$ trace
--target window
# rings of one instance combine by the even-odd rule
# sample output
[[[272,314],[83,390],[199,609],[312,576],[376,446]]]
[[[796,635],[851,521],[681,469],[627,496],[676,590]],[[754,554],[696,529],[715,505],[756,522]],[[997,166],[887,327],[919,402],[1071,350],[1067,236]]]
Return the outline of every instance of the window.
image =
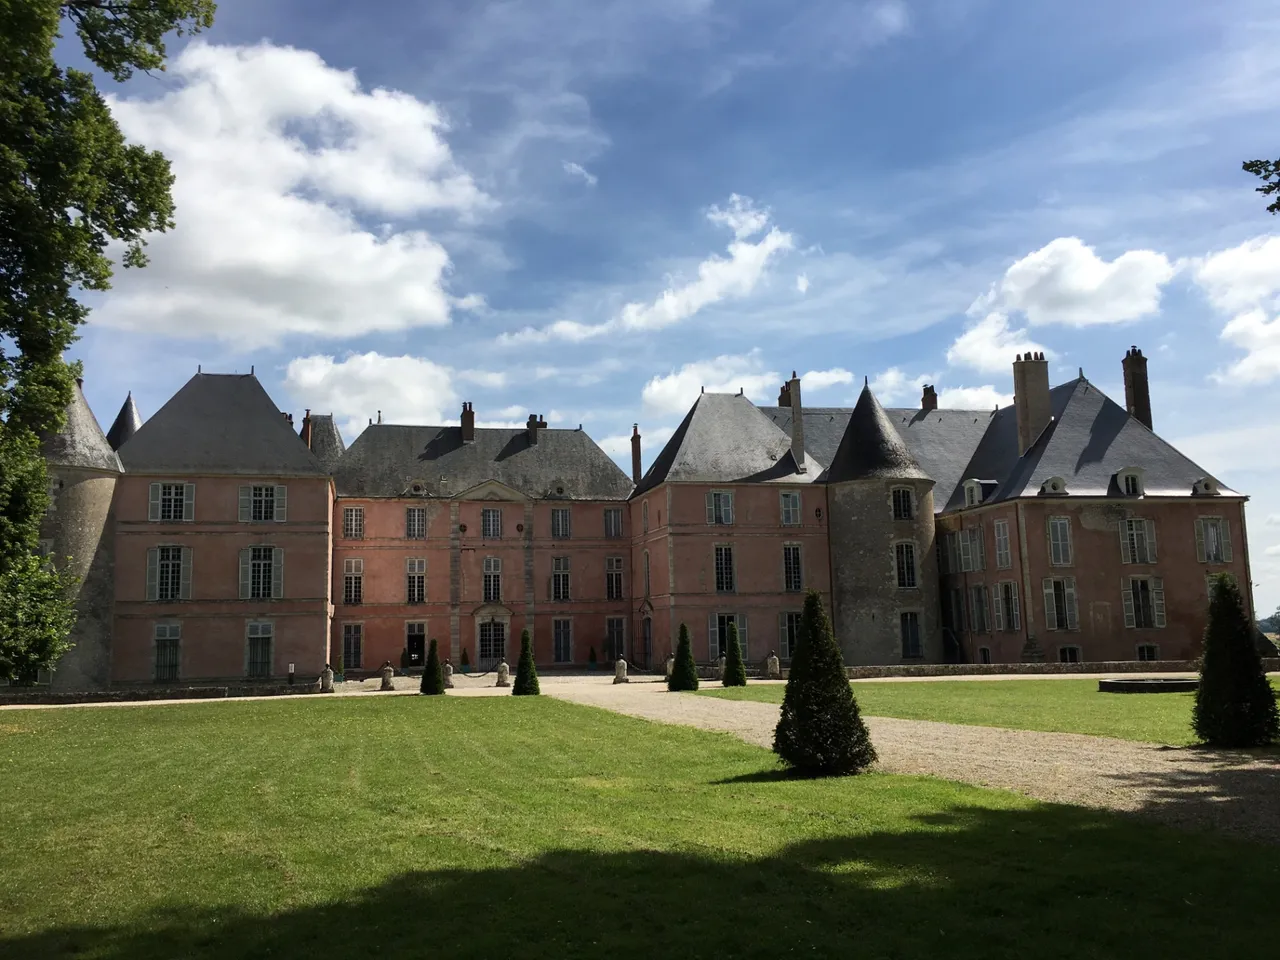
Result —
[[[1081,648],[1072,644],[1067,646],[1060,646],[1058,649],[1060,662],[1067,663],[1077,663],[1081,661]]]
[[[270,546],[254,546],[240,551],[240,589],[239,594],[241,599],[280,599],[283,594],[283,549]]]
[[[966,483],[964,488],[965,506],[977,506],[981,501],[981,492],[979,484],[971,481]]]
[[[988,664],[992,663],[992,657],[990,648],[984,646],[978,648],[979,662],[983,664]]]
[[[1078,613],[1075,577],[1067,578],[1047,578],[1043,580],[1046,628],[1050,630],[1078,630]]]
[[[620,600],[624,598],[623,557],[608,557],[606,561],[606,600]]]
[[[921,658],[923,654],[920,633],[919,613],[915,612],[901,612],[900,617],[900,633],[902,645],[902,655],[903,659],[912,658]]]
[[[643,556],[643,574],[644,596],[649,598],[651,591],[650,562],[650,556],[648,551],[644,551]]]
[[[994,525],[996,548],[996,565],[998,569],[1007,569],[1011,567],[1011,556],[1008,520],[995,520]]]
[[[953,532],[944,534],[942,546],[943,557],[942,568],[944,572],[951,573],[961,572],[963,568],[961,562],[960,538],[958,533]]]
[[[945,596],[947,600],[944,611],[948,625],[953,632],[959,633],[964,631],[965,623],[964,590],[959,587],[952,587]]]
[[[272,674],[272,652],[273,624],[268,621],[249,622],[247,630],[248,640],[247,676],[254,678],[269,678]]]
[[[239,521],[244,522],[284,522],[287,518],[287,488],[283,485],[241,485],[239,489]]]
[[[494,557],[486,557],[483,562],[483,603],[500,603],[502,598],[501,583],[501,559]]]
[[[1158,648],[1155,644],[1138,644],[1136,650],[1138,660],[1146,662],[1159,661]]]
[[[609,661],[614,661],[625,658],[625,619],[620,617],[608,617],[606,621],[606,654]]]
[[[1150,577],[1129,577],[1124,587],[1122,600],[1126,627],[1135,628],[1162,628],[1166,626],[1165,604],[1162,578]]]
[[[976,585],[970,588],[970,601],[969,605],[970,619],[970,630],[974,633],[989,633],[989,624],[986,588],[982,585]]]
[[[895,545],[895,556],[897,576],[897,584],[899,588],[917,588],[917,576],[915,556],[915,544],[908,542],[902,542]]]
[[[649,505],[648,501],[642,502],[642,532],[647,533],[649,530]]]
[[[1231,563],[1233,556],[1228,522],[1220,517],[1202,517],[1195,520],[1195,534],[1197,558],[1200,563]]]
[[[491,663],[505,658],[505,646],[506,626],[505,622],[489,620],[480,624],[479,641],[479,659],[484,663]]]
[[[149,502],[148,517],[150,521],[171,522],[194,520],[194,483],[172,483],[152,482],[149,487]]]
[[[1050,564],[1056,566],[1068,566],[1072,564],[1072,552],[1070,519],[1066,517],[1050,517],[1048,521],[1048,530],[1050,554]]]
[[[364,539],[364,507],[345,507],[343,511],[343,522],[342,535],[344,539]]]
[[[732,545],[715,545],[714,550],[715,588],[717,593],[731,593],[735,591],[734,555]]]
[[[406,649],[410,667],[416,667],[423,666],[425,662],[426,644],[426,623],[421,621],[406,622]]]
[[[357,623],[345,623],[343,627],[343,670],[359,669],[362,664],[362,652],[363,624]]]
[[[406,539],[426,539],[426,511],[424,507],[407,507],[405,514],[405,533]]]
[[[500,508],[483,508],[481,519],[481,533],[483,539],[500,539],[502,535],[502,516]]]
[[[960,570],[964,572],[976,572],[985,569],[985,545],[982,526],[980,525],[963,529],[958,534],[958,539],[960,566]]]
[[[191,548],[178,546],[161,546],[148,549],[147,584],[147,599],[159,601],[173,601],[191,599]]]
[[[1122,476],[1122,488],[1126,496],[1136,497],[1141,495],[1141,483],[1139,477],[1133,473],[1127,473]]]
[[[570,557],[553,557],[552,587],[552,601],[568,601],[570,597]]]
[[[623,513],[621,508],[606,508],[604,511],[604,534],[606,538],[621,538],[623,535]]]
[[[782,659],[788,660],[794,657],[800,635],[801,613],[788,611],[779,614],[779,654]]]
[[[800,592],[803,588],[803,582],[800,544],[783,544],[784,590],[788,592]]]
[[[911,488],[893,488],[892,493],[892,500],[893,516],[895,520],[911,520],[914,514]]]
[[[406,562],[406,602],[410,604],[419,604],[426,602],[425,576],[426,572],[426,558],[408,558]]]
[[[155,651],[155,681],[160,682],[170,682],[179,680],[180,648],[181,626],[177,623],[156,623],[153,632]]]
[[[343,603],[349,605],[357,605],[363,602],[363,559],[345,559],[344,564]]]
[[[708,524],[724,525],[733,524],[733,493],[729,491],[713,491],[706,494],[706,520]]]
[[[1020,605],[1016,581],[1003,581],[993,586],[993,606],[995,629],[999,631],[1008,631],[1013,632],[1020,630]]]
[[[801,499],[798,491],[781,491],[780,496],[780,510],[781,524],[789,526],[799,525],[801,521]]]
[[[713,659],[717,659],[722,656],[727,656],[729,632],[730,624],[736,625],[740,649],[744,660],[748,660],[747,625],[747,618],[744,614],[719,613],[712,614],[710,619],[711,635],[711,651]]]
[[[552,513],[552,537],[558,539],[567,539],[571,537],[570,514],[570,508],[553,508]]]
[[[1156,563],[1156,550],[1154,521],[1140,518],[1128,518],[1120,524],[1122,563]]]
[[[553,653],[554,661],[558,663],[565,663],[572,662],[572,621],[568,619],[554,619],[552,623],[553,629]]]

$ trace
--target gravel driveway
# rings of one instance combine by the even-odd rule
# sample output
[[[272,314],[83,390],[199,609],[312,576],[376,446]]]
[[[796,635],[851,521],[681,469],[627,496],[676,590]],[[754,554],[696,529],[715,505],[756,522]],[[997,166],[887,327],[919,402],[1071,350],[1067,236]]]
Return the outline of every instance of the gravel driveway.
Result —
[[[866,719],[880,758],[878,768],[886,772],[929,775],[989,787],[1009,789],[1040,800],[1143,813],[1173,825],[1212,828],[1280,844],[1280,752],[1229,753],[1192,748],[1176,748],[1075,734],[1037,732],[876,717]],[[770,748],[779,712],[778,705],[667,692],[662,683],[638,682],[616,685],[594,678],[589,682],[542,682],[543,693],[569,701],[601,707],[645,719],[731,733],[748,742]]]

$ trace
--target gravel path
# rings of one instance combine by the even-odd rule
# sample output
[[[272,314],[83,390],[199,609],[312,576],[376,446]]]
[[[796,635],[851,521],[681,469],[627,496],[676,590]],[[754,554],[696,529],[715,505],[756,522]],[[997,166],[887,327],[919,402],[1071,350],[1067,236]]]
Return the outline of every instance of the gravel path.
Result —
[[[1037,732],[876,717],[866,719],[880,758],[878,768],[886,772],[928,775],[989,787],[1009,789],[1040,800],[1147,814],[1175,826],[1212,828],[1280,844],[1280,752],[1231,753],[1156,745],[1075,734]],[[681,724],[730,733],[750,743],[769,748],[779,713],[778,705],[667,692],[661,683],[639,682],[617,685],[597,680],[590,682],[543,682],[544,694],[659,722]]]

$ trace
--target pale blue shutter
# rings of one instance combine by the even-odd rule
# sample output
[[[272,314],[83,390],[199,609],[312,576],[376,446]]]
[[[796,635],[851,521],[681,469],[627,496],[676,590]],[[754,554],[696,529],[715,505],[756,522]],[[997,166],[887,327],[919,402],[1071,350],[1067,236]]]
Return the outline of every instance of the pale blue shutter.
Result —
[[[1196,553],[1198,562],[1203,563],[1207,562],[1207,555],[1205,539],[1205,522],[1204,518],[1196,518],[1194,522],[1194,529]]]
[[[1151,519],[1144,520],[1147,543],[1147,562],[1151,563],[1155,563],[1157,559],[1155,527],[1155,522]]]
[[[192,548],[183,546],[180,550],[180,581],[179,598],[183,600],[191,600],[192,576]]]
[[[158,599],[158,563],[159,549],[154,547],[147,550],[146,571],[146,599],[153,601]],[[154,488],[159,484],[152,484]]]
[[[1229,563],[1233,561],[1232,545],[1230,533],[1230,520],[1224,516],[1219,523],[1220,541],[1223,562]]]
[[[713,660],[717,659],[720,654],[717,632],[717,617],[715,613],[709,613],[708,618],[709,657]]]
[[[283,576],[284,554],[283,548],[275,547],[272,554],[272,588],[271,595],[273,599],[283,599]]]
[[[1155,626],[1160,629],[1166,626],[1166,616],[1165,599],[1162,578],[1151,578],[1151,592]]]
[[[1004,626],[1003,605],[1002,601],[1000,584],[996,584],[992,588],[993,612],[993,617],[996,631],[1004,631]]]
[[[249,522],[252,518],[252,487],[248,485],[240,485],[238,489],[238,509],[240,522]]]
[[[1073,631],[1078,629],[1078,609],[1075,577],[1065,578],[1065,590],[1067,629]]]
[[[1009,628],[1015,631],[1020,630],[1020,605],[1017,582],[1011,582],[1009,585],[1011,590],[1012,598],[1012,609],[1013,621]]]
[[[284,485],[276,485],[274,497],[274,518],[275,522],[285,522],[287,519],[287,487]]]
[[[1052,578],[1047,578],[1042,581],[1045,612],[1046,629],[1051,630],[1059,628],[1061,621],[1056,606],[1054,590],[1054,582]]]
[[[1130,577],[1122,579],[1122,599],[1124,615],[1124,620],[1126,628],[1134,628],[1136,625],[1135,611]]]
[[[1120,520],[1119,529],[1121,545],[1121,555],[1122,563],[1126,564],[1130,564],[1134,562],[1128,531],[1128,520]]]
[[[706,517],[707,524],[715,524],[715,517],[714,494],[710,492],[705,493]]]
[[[743,660],[745,661],[749,660],[748,631],[746,614],[737,614],[737,623],[740,646]]]
[[[148,517],[149,521],[156,521],[160,520],[161,514],[161,483],[154,482],[149,485],[149,494]]]
[[[183,521],[194,521],[194,507],[195,483],[184,483],[184,490]]]
[[[251,561],[252,553],[250,548],[239,550],[239,598],[249,600],[251,591]]]

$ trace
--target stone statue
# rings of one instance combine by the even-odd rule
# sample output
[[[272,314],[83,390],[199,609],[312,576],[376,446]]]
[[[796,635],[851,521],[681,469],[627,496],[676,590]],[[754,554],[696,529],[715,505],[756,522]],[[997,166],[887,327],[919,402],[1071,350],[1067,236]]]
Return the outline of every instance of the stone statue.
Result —
[[[727,661],[725,656],[721,655],[718,661],[718,678],[723,679],[726,672],[726,665]]]
[[[326,663],[320,675],[320,693],[334,693],[334,673],[329,664]]]
[[[381,669],[381,682],[380,691],[389,691],[394,690],[393,680],[394,674],[394,669],[389,661],[385,661]]]
[[[771,650],[766,660],[766,668],[765,672],[768,679],[781,679],[780,662],[775,652]]]
[[[446,689],[454,687],[453,676],[453,667],[450,660],[447,657],[442,668],[444,686]]]
[[[496,687],[505,687],[510,686],[509,673],[509,667],[504,658],[499,663],[496,669],[497,675]]]
[[[670,679],[673,673],[675,661],[673,654],[669,653],[665,663],[665,675],[668,680]]]
[[[625,658],[619,658],[615,664],[615,676],[613,682],[614,684],[625,683],[629,682],[629,678],[627,674],[628,668]]]

